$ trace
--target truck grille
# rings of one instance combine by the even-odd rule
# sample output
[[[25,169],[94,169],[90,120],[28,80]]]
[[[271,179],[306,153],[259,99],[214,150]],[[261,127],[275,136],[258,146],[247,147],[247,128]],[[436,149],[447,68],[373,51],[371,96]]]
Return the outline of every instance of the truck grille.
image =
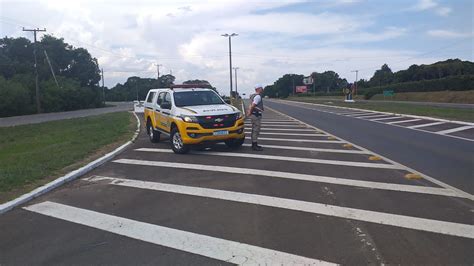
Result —
[[[197,117],[200,125],[204,128],[206,129],[223,128],[235,126],[234,125],[236,121],[236,117],[235,114],[230,114],[228,115],[204,116]]]

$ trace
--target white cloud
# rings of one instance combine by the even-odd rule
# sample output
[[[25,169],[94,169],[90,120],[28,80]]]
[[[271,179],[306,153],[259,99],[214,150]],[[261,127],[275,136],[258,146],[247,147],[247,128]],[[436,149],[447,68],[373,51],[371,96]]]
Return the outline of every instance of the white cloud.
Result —
[[[412,6],[409,10],[418,11],[422,11],[431,10],[435,12],[437,14],[441,16],[448,16],[452,11],[451,7],[442,6],[435,0],[419,0],[416,4]]]
[[[452,11],[452,9],[448,7],[439,7],[441,8],[437,8],[435,11],[438,15],[443,16],[448,16]]]
[[[19,25],[1,29],[2,34],[15,37],[28,35],[21,31],[21,26],[44,27],[57,37],[62,37],[70,44],[87,48],[104,69],[106,85],[110,87],[119,82],[123,83],[129,76],[156,77],[156,63],[162,64],[160,73],[168,73],[171,69],[179,82],[189,79],[207,79],[222,92],[227,94],[229,84],[228,45],[227,39],[219,36],[223,33],[236,32],[240,35],[232,39],[233,55],[233,65],[240,67],[238,76],[239,90],[249,93],[255,83],[271,84],[282,75],[288,73],[308,74],[313,71],[334,70],[344,77],[352,80],[352,69],[372,69],[359,72],[363,77],[371,75],[377,66],[387,63],[393,68],[405,67],[413,63],[424,63],[425,59],[408,59],[416,55],[413,51],[378,46],[377,42],[394,39],[408,34],[411,29],[400,27],[380,26],[374,17],[360,15],[351,12],[321,11],[304,12],[294,8],[284,13],[280,7],[305,1],[301,0],[275,1],[250,1],[244,0],[214,1],[165,1],[139,0],[135,2],[121,1],[50,1],[42,0],[37,2],[1,1],[2,12],[0,16],[13,18]],[[343,8],[359,0],[320,0],[317,10],[328,10],[332,7]],[[421,1],[418,10],[433,10],[442,6],[433,1]],[[431,36],[441,35],[435,31]],[[25,25],[32,22],[36,25]]]
[[[431,9],[438,6],[438,3],[434,0],[419,0],[418,3],[413,6],[413,9],[416,10],[426,10]]]
[[[429,30],[427,33],[429,36],[441,38],[460,38],[472,36],[474,35],[471,33],[467,33],[459,32],[448,30]]]

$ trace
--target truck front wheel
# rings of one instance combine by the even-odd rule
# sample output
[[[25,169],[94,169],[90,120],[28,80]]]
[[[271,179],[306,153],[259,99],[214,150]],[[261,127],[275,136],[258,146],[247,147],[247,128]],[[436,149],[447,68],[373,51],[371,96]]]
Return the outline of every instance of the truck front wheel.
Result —
[[[173,151],[178,154],[184,154],[188,152],[189,152],[189,146],[183,143],[183,141],[180,133],[177,127],[173,127],[171,131],[170,137],[171,141],[171,146]]]

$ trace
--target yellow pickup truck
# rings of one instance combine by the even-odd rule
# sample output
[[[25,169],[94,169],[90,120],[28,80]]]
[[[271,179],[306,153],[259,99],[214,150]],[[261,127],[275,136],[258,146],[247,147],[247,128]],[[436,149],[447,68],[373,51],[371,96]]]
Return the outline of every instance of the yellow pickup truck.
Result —
[[[161,134],[169,135],[172,149],[175,153],[183,154],[188,152],[191,145],[207,143],[224,142],[228,147],[237,148],[241,146],[244,142],[245,137],[244,128],[244,116],[237,108],[225,103],[221,97],[214,91],[205,85],[195,85],[187,84],[185,85],[174,85],[169,88],[152,89],[148,92],[144,106],[144,118],[146,122],[146,128],[151,142],[159,142]]]

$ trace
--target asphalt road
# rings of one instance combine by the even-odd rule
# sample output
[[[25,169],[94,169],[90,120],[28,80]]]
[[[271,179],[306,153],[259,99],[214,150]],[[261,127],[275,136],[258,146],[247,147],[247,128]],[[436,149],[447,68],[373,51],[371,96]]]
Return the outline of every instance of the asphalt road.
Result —
[[[373,153],[349,145],[335,134],[330,135],[271,111],[266,111],[260,142],[266,149],[262,152],[253,152],[247,144],[239,150],[230,150],[222,145],[215,145],[207,150],[196,150],[186,155],[177,155],[171,152],[168,140],[153,145],[142,131],[136,143],[114,159],[79,179],[0,216],[0,265],[72,264],[85,265],[149,265],[224,265],[228,264],[267,265],[321,264],[330,263],[354,265],[369,264],[450,264],[473,265],[474,234],[472,197],[424,179],[407,179],[408,170],[402,166],[381,160],[369,160]],[[274,103],[267,104],[308,121],[309,111]],[[317,125],[322,127],[327,125],[319,119]]]
[[[84,109],[80,110],[70,111],[64,112],[46,113],[29,115],[10,117],[0,118],[0,127],[6,127],[13,126],[46,122],[67,119],[83,117],[98,115],[108,113],[124,111],[129,111],[133,110],[133,102],[115,102],[113,103],[106,103],[113,106],[101,108]]]
[[[408,101],[404,101],[382,100],[371,100],[357,99],[357,102],[374,103],[397,103],[415,105],[420,105],[436,107],[454,108],[465,109],[472,109],[474,108],[474,104],[464,103],[448,103],[428,102]],[[327,101],[331,101],[333,100],[340,101],[341,97],[337,98],[327,98]]]
[[[378,123],[368,120],[344,116],[326,112],[327,108],[323,107],[276,101],[266,101],[267,105],[271,107],[347,140],[424,173],[472,194],[474,193],[474,142],[466,140],[452,138],[448,136],[443,136],[382,123]],[[437,125],[429,128],[442,129],[443,125]],[[348,112],[339,109],[339,112]]]

